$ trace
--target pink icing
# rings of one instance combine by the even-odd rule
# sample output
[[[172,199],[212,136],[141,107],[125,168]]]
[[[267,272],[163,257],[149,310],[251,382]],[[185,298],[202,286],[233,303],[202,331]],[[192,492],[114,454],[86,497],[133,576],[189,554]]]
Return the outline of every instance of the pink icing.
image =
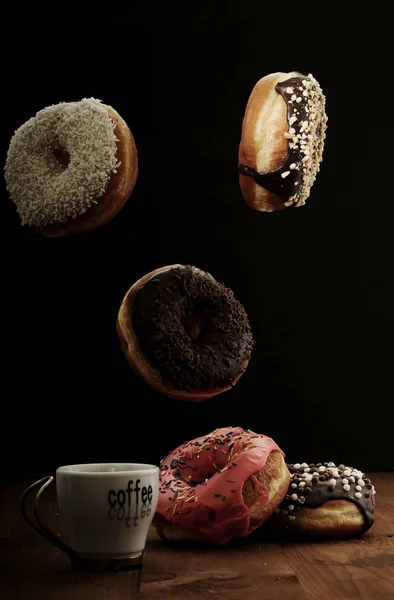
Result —
[[[254,476],[265,464],[271,452],[283,452],[271,438],[240,428],[221,428],[208,435],[190,441],[180,446],[163,459],[160,464],[160,489],[157,513],[172,524],[176,524],[191,534],[199,534],[216,544],[224,544],[232,539],[246,536],[259,525],[250,523],[249,511],[243,500],[242,493],[244,482],[250,477],[254,488],[260,495],[259,503],[264,504],[268,498],[268,492]]]

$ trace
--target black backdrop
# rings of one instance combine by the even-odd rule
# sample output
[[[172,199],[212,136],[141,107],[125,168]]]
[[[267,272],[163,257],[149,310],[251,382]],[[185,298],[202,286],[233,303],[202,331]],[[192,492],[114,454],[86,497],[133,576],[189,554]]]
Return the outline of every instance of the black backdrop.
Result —
[[[70,7],[58,15],[15,9],[3,18],[3,162],[12,132],[45,105],[94,96],[111,105],[126,119],[135,137],[139,153],[140,175],[131,198],[115,219],[100,230],[74,238],[55,240],[35,236],[21,225],[3,184],[1,201],[2,251],[2,469],[42,472],[70,462],[129,461],[158,462],[163,454],[183,441],[223,426],[243,426],[273,436],[292,461],[335,460],[366,469],[393,469],[393,321],[392,258],[394,254],[392,171],[392,101],[388,83],[392,66],[392,10],[387,3],[367,14],[359,7],[348,12],[318,9],[317,3],[302,3],[303,9],[273,9],[263,2],[217,2],[204,9],[186,9],[186,4],[154,12],[151,6],[120,14],[97,11],[85,19]],[[200,404],[174,402],[154,392],[134,375],[122,355],[115,328],[117,311],[126,289],[138,278],[152,269],[175,262],[198,265],[232,288],[249,313],[256,344],[248,370],[233,390]],[[325,90],[329,120],[323,166],[305,207],[272,214],[255,213],[244,203],[238,186],[237,152],[245,103],[257,79],[277,70],[312,72]]]

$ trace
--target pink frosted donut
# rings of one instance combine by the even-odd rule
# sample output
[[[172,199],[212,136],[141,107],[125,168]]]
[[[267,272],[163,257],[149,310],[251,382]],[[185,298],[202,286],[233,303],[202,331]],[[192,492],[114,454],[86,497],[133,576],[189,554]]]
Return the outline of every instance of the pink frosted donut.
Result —
[[[284,460],[284,453],[271,438],[238,427],[217,429],[210,434],[185,443],[165,457],[160,463],[160,491],[155,523],[159,536],[168,540],[204,540],[223,545],[233,539],[248,535],[270,516],[284,498],[289,484],[290,476]]]

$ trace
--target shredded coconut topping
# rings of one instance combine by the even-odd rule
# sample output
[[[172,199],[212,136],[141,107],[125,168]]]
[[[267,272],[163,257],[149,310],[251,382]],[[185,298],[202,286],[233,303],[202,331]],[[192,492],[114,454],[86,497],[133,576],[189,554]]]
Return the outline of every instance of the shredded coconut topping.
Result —
[[[116,161],[117,139],[114,132],[115,126],[106,109],[98,100],[91,98],[75,102],[57,104],[43,109],[19,128],[12,137],[8,151],[5,168],[5,176],[7,188],[21,218],[22,225],[41,226],[51,223],[63,222],[86,212],[104,193],[112,173],[116,173],[120,163]],[[69,165],[63,166],[55,156],[56,149],[69,157]]]

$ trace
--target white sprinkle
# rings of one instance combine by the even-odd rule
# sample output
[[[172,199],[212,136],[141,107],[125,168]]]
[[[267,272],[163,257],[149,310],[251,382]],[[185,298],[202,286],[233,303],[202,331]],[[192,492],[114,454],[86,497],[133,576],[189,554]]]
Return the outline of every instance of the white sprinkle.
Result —
[[[358,492],[356,492],[355,495],[356,498],[362,498],[362,493]]]
[[[292,498],[290,499],[294,501],[298,500],[298,498],[297,494],[292,494],[290,498]]]
[[[295,489],[299,486],[295,483],[292,483],[291,486],[291,488]]]
[[[296,169],[297,165],[296,163],[291,163],[289,168],[291,169],[289,170],[293,170]]]
[[[346,469],[343,474],[344,474],[345,477],[349,477],[353,474],[352,473],[350,469]]]
[[[329,485],[334,486],[336,485],[336,481],[335,479],[331,479],[329,482]]]
[[[286,93],[289,94],[293,94],[294,92],[294,91],[293,87],[287,87],[286,89]]]
[[[339,478],[340,476],[338,472],[339,471],[334,471],[333,470],[332,475],[334,478]]]
[[[346,483],[343,487],[344,491],[345,491],[349,492],[350,490],[350,486],[347,484]]]
[[[302,101],[302,97],[300,96],[296,98],[296,102],[299,103]]]
[[[289,122],[290,127],[292,125],[297,121],[297,117],[293,115],[294,116],[290,117]]]
[[[357,482],[359,486],[363,487],[365,484],[365,483],[360,477]]]
[[[301,481],[299,484],[300,489],[301,488],[305,487],[306,484],[305,481]]]
[[[297,97],[296,98],[296,94],[294,94],[291,96],[291,100],[294,101],[295,101]]]
[[[326,471],[326,467],[322,465],[322,467],[321,465],[318,469],[319,472],[323,472]]]
[[[354,476],[350,476],[349,479],[352,483],[355,483],[355,477]]]
[[[344,478],[343,480],[342,478],[342,484],[348,484],[348,479]]]
[[[289,517],[287,517],[291,520],[293,520],[297,517],[294,515],[289,515]]]
[[[363,491],[362,490],[362,487],[359,485],[358,485],[354,488],[359,492]]]
[[[301,464],[301,467],[305,469],[306,468],[310,466],[308,464],[304,462],[304,463]]]
[[[293,511],[294,510],[294,506],[295,505],[292,504],[288,505],[288,509],[289,511]]]
[[[281,176],[282,178],[286,178],[290,173],[290,171],[286,171],[282,173]]]

